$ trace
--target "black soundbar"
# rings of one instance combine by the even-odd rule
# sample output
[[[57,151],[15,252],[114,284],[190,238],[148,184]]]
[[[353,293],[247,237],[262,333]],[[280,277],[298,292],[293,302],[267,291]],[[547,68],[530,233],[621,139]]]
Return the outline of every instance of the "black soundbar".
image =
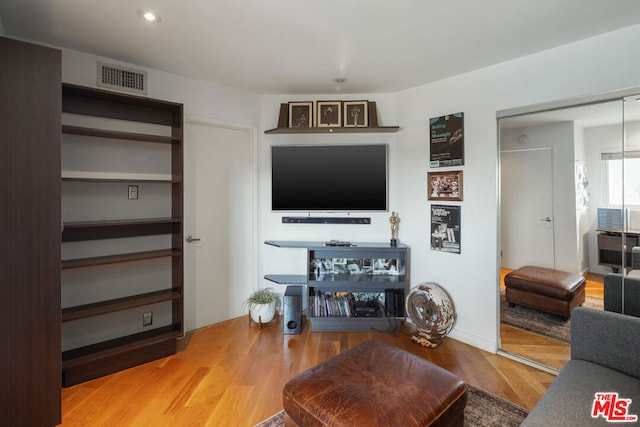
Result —
[[[371,217],[290,217],[282,216],[282,223],[287,224],[371,224]]]

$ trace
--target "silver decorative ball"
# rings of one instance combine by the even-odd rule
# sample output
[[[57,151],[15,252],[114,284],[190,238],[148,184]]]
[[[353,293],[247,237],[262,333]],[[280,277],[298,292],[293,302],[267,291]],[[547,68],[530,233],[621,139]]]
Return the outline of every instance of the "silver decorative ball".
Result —
[[[406,311],[416,330],[411,334],[411,339],[421,345],[432,348],[437,347],[449,333],[452,329],[455,322],[455,312],[453,303],[446,291],[436,283],[426,282],[413,287],[406,298]]]

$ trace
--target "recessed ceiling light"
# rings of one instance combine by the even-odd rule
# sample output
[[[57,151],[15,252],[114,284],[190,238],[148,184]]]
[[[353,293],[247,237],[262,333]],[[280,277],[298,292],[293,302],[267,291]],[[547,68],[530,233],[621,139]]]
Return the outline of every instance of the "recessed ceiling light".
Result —
[[[137,12],[139,17],[143,19],[148,22],[155,23],[160,22],[161,18],[160,16],[153,12],[148,10],[138,10]]]

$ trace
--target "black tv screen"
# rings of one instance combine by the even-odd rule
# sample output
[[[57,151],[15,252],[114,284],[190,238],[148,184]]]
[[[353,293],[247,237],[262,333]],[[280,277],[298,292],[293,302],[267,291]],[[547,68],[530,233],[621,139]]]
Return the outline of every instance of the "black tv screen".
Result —
[[[328,145],[318,146],[304,145],[272,147],[272,211],[387,211],[387,144],[375,145]]]

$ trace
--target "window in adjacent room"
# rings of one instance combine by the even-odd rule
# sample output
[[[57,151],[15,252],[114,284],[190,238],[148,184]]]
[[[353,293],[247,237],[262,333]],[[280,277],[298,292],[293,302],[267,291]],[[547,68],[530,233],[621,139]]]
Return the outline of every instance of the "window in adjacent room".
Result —
[[[640,150],[636,151],[625,151],[624,176],[623,181],[623,161],[621,153],[602,153],[604,177],[603,182],[603,200],[605,206],[623,206],[623,190],[624,192],[624,206],[628,208],[635,207],[640,209]]]

